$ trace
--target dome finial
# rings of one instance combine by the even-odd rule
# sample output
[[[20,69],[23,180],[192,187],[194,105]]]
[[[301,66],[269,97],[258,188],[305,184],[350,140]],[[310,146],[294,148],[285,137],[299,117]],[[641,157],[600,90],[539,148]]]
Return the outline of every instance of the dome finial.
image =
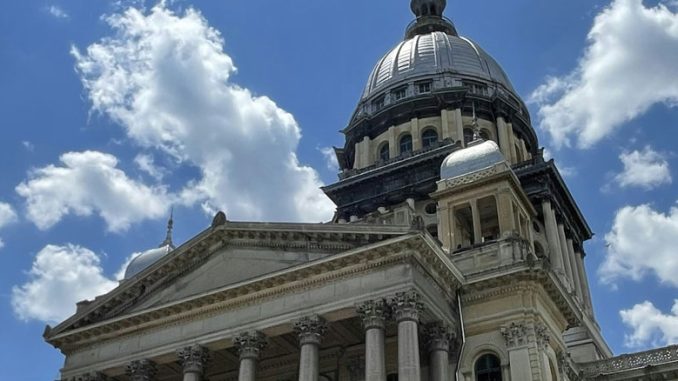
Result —
[[[165,239],[160,245],[159,247],[169,247],[173,249],[174,248],[173,239],[172,241],[173,221],[173,208],[172,206],[170,216],[167,225],[167,231]]]
[[[444,11],[446,7],[446,0],[411,0],[411,9],[413,13],[417,16],[417,18],[429,16],[433,16],[442,17]]]
[[[446,7],[446,0],[411,0],[411,9],[417,18],[408,28],[406,34],[406,38],[411,38],[417,35],[426,34],[434,32],[443,32],[447,34],[456,36],[457,32],[452,22],[444,17],[443,13]]]

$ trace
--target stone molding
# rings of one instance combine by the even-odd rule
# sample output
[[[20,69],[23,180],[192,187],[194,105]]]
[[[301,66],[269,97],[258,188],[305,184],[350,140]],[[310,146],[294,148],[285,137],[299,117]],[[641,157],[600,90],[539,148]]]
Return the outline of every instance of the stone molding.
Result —
[[[390,309],[388,303],[383,299],[373,300],[367,301],[357,306],[357,310],[358,314],[361,318],[363,327],[365,330],[376,329],[384,329],[386,321],[390,316]]]
[[[71,353],[87,349],[89,345],[97,344],[106,339],[118,339],[142,330],[159,329],[169,325],[215,315],[223,311],[237,308],[288,293],[312,288],[317,285],[373,271],[383,267],[399,263],[409,263],[416,267],[426,268],[430,277],[448,294],[453,295],[461,284],[457,274],[452,270],[453,264],[444,262],[421,234],[411,234],[395,238],[391,242],[331,257],[312,266],[292,270],[259,281],[217,291],[191,299],[126,316],[67,332],[47,339],[52,344]]]
[[[513,322],[508,325],[504,326],[500,330],[501,334],[505,340],[506,347],[510,349],[528,344],[528,328],[524,322]]]
[[[126,373],[130,381],[152,381],[157,373],[157,367],[155,363],[150,360],[144,359],[142,360],[136,360],[129,363],[126,367]]]
[[[99,372],[91,372],[89,373],[78,376],[66,379],[61,380],[63,381],[107,381],[109,380],[108,376],[103,373]]]
[[[320,345],[321,341],[327,330],[327,322],[321,317],[317,315],[310,316],[304,317],[295,322],[293,327],[299,338],[300,344],[302,346],[307,344]]]
[[[444,184],[448,189],[462,185],[465,185],[477,182],[477,181],[493,175],[497,173],[498,171],[497,165],[492,166],[492,167],[469,174],[457,177],[452,179],[448,179],[444,180]]]
[[[429,351],[429,352],[442,351],[450,353],[450,348],[456,338],[456,334],[452,330],[450,326],[440,322],[433,322],[424,326],[424,331],[425,343]]]
[[[539,322],[534,324],[534,328],[536,339],[537,344],[539,349],[544,349],[549,346],[550,342],[550,335],[548,329],[543,323]]]
[[[603,374],[616,373],[638,368],[649,367],[670,363],[674,363],[678,362],[678,345],[675,345],[666,347],[637,353],[623,355],[598,361],[580,364],[580,367],[584,376],[597,376]]]
[[[399,323],[403,321],[410,321],[419,322],[420,315],[423,311],[424,307],[420,300],[421,300],[420,294],[414,290],[410,290],[403,292],[399,292],[391,299],[390,303],[394,313],[395,320]]]
[[[258,359],[261,351],[265,349],[268,343],[266,337],[263,333],[256,331],[252,331],[250,332],[245,332],[240,334],[234,338],[234,342],[239,354],[240,360],[247,359]]]
[[[185,347],[177,351],[177,355],[182,366],[184,373],[194,373],[203,374],[206,366],[210,358],[210,355],[208,349],[202,346],[196,344],[191,346]]]

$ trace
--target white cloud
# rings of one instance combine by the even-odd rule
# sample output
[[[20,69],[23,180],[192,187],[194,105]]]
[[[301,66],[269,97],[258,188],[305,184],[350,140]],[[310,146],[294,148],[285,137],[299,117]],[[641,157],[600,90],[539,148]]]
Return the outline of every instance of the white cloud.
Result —
[[[0,229],[8,225],[17,221],[17,215],[11,205],[6,203],[0,202]],[[5,243],[0,236],[0,250],[5,246]]]
[[[149,154],[139,154],[135,157],[134,161],[138,168],[152,177],[157,181],[161,181],[168,172],[166,169],[155,164],[155,161],[153,156]]]
[[[47,12],[54,17],[58,19],[67,19],[70,17],[68,13],[62,8],[59,6],[55,5],[51,5],[47,7]]]
[[[618,211],[611,231],[604,236],[608,247],[605,259],[598,271],[602,281],[608,284],[614,284],[618,279],[627,278],[638,281],[649,275],[654,275],[663,283],[678,287],[678,258],[675,254],[676,242],[678,235],[678,207],[672,207],[667,214],[652,209],[648,204],[635,207],[627,206]]]
[[[333,147],[323,147],[318,149],[324,157],[327,168],[332,171],[339,171],[339,164]]]
[[[650,347],[657,347],[678,344],[678,300],[674,300],[674,304],[669,314],[665,314],[648,301],[636,305],[630,309],[620,311],[621,318],[624,323],[634,331],[630,334],[625,335],[625,345],[632,348]]]
[[[232,59],[224,51],[222,38],[197,11],[191,9],[176,15],[161,3],[147,13],[133,8],[106,19],[116,34],[89,46],[85,52],[72,48],[77,68],[94,110],[105,114],[124,127],[129,137],[142,147],[159,149],[185,164],[196,166],[201,170],[201,178],[188,184],[181,194],[185,203],[200,203],[205,210],[223,209],[234,219],[320,221],[330,219],[335,206],[318,189],[322,184],[315,170],[299,163],[296,152],[302,134],[295,118],[264,96],[254,96],[250,91],[231,82],[231,76],[236,70]]]
[[[49,245],[44,247],[37,255],[28,274],[29,279],[26,283],[12,288],[11,304],[15,313],[21,320],[37,320],[47,322],[58,322],[66,318],[75,312],[77,302],[90,299],[107,292],[114,288],[118,284],[103,275],[99,257],[91,251],[82,247],[68,244],[64,246]]]
[[[649,190],[658,186],[672,183],[672,179],[670,171],[669,164],[663,155],[653,150],[651,147],[647,146],[642,151],[624,152],[619,157],[624,166],[624,170],[615,176],[616,182],[622,187],[641,187]]]
[[[573,139],[579,147],[589,147],[613,132],[623,124],[643,114],[654,104],[664,103],[670,106],[678,102],[678,49],[678,14],[662,4],[652,7],[644,7],[642,0],[615,0],[596,17],[588,36],[588,45],[576,69],[571,73],[559,78],[547,78],[545,83],[534,91],[529,100],[540,104],[539,114],[542,128],[550,134],[556,146],[571,144]]]
[[[28,180],[16,186],[17,193],[26,199],[27,216],[39,229],[47,229],[60,221],[64,216],[71,214],[86,216],[96,213],[105,220],[110,231],[118,232],[126,230],[131,224],[146,219],[155,219],[166,215],[170,203],[170,198],[163,187],[151,187],[131,179],[121,170],[117,168],[118,160],[110,154],[92,151],[70,152],[62,155],[60,159],[62,166],[51,165],[30,171]]]
[[[34,144],[29,141],[22,141],[22,146],[29,152],[34,152],[35,148]]]

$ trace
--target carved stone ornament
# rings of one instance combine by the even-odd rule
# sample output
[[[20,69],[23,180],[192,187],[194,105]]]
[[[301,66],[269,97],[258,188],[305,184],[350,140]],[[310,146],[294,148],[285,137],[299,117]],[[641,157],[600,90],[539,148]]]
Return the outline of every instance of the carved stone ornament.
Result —
[[[409,290],[409,291],[397,293],[395,297],[391,301],[391,307],[394,313],[394,316],[397,322],[409,320],[417,322],[419,321],[419,316],[423,311],[423,305],[420,301],[421,297],[415,290]]]
[[[110,378],[104,374],[100,372],[92,372],[83,375],[70,378],[63,381],[106,381]]]
[[[386,301],[382,299],[378,299],[376,300],[367,301],[357,306],[357,311],[362,320],[362,323],[365,330],[374,329],[384,329],[386,320],[391,312]]]
[[[205,368],[209,359],[209,352],[206,348],[196,344],[191,346],[186,347],[177,351],[177,355],[182,366],[184,373],[194,373],[203,374]]]
[[[311,344],[319,345],[327,329],[327,323],[323,318],[317,315],[304,317],[294,323],[294,329],[297,333],[300,341],[300,345]]]
[[[543,349],[548,346],[550,341],[550,337],[548,329],[544,324],[540,323],[536,323],[534,329],[538,348]]]
[[[126,373],[130,381],[151,381],[154,377],[157,372],[156,364],[152,361],[144,359],[145,360],[136,360],[127,365],[126,369]]]
[[[527,332],[527,328],[524,322],[514,322],[509,325],[501,328],[501,333],[505,340],[507,348],[511,348],[527,344],[528,337]]]
[[[234,338],[234,342],[237,348],[241,360],[244,359],[258,359],[261,351],[267,346],[267,341],[265,336],[261,332],[255,331],[250,332],[244,332]]]
[[[450,352],[450,345],[454,342],[456,335],[449,326],[444,324],[441,322],[434,322],[427,324],[424,328],[424,332],[425,344],[430,352],[441,351]]]

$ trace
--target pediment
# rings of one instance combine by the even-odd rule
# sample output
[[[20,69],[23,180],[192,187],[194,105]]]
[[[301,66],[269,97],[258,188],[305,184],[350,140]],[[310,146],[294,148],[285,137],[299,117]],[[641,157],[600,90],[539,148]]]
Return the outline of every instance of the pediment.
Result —
[[[212,291],[286,269],[300,266],[344,252],[412,233],[410,226],[315,224],[229,223],[209,228],[130,279],[121,282],[116,289],[87,303],[80,303],[77,313],[54,328],[48,326],[44,334],[46,339],[64,334],[69,331],[80,330],[118,317],[206,294]]]

